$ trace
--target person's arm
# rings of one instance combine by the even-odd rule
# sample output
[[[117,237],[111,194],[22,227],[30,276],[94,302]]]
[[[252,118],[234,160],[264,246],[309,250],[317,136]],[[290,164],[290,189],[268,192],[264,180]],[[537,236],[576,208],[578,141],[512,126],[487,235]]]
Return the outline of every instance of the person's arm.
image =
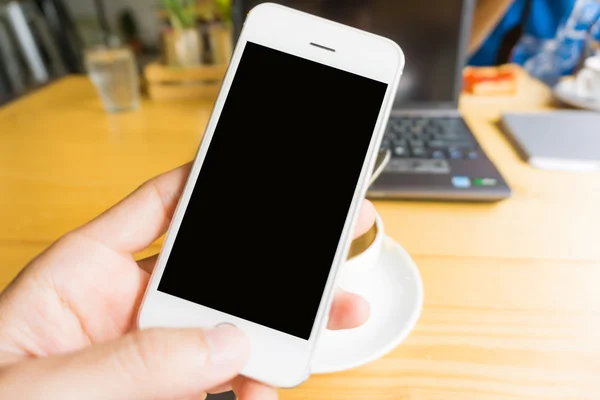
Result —
[[[506,13],[513,2],[513,0],[477,0],[475,9],[469,46],[469,55],[473,54],[481,45],[493,30]]]

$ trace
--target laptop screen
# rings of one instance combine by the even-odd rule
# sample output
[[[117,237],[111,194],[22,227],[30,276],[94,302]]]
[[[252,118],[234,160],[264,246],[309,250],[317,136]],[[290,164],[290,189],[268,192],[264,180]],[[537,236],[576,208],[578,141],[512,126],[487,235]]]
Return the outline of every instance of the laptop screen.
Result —
[[[461,84],[460,71],[468,38],[469,26],[464,26],[471,23],[470,7],[466,5],[472,3],[467,0],[305,0],[276,0],[277,3],[317,15],[387,37],[398,43],[405,53],[406,64],[403,76],[397,94],[396,107],[456,107]],[[237,0],[236,27],[238,30],[249,9],[264,1],[255,0]],[[463,14],[468,16],[463,22]]]

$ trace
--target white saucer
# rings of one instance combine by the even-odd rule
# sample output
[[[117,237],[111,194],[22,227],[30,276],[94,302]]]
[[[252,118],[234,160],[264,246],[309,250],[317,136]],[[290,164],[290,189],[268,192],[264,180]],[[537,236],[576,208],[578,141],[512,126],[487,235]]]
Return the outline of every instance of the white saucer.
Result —
[[[582,97],[576,94],[575,87],[575,79],[571,77],[562,80],[554,87],[553,92],[556,98],[566,104],[573,107],[593,111],[600,111],[600,100],[596,99]]]
[[[423,290],[421,278],[416,265],[404,249],[390,238],[385,237],[381,254],[376,266],[358,271],[340,271],[338,281],[339,286],[346,290],[360,294],[368,300],[371,306],[371,315],[366,324],[356,329],[338,331],[324,330],[318,342],[312,365],[312,373],[327,373],[343,371],[366,364],[383,356],[395,348],[400,342],[406,338],[415,325],[420,315],[423,301]],[[353,278],[345,281],[344,272],[353,274]],[[360,279],[356,279],[355,274],[361,274]],[[361,282],[359,287],[355,287],[357,282]]]

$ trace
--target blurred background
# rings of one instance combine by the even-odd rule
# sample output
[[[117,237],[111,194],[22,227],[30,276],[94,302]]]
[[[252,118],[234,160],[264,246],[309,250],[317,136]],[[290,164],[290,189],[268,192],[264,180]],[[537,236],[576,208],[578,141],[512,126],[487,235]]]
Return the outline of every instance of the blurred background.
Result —
[[[86,73],[85,52],[101,45],[112,49],[125,45],[131,50],[144,85],[153,80],[166,79],[160,67],[143,72],[149,64],[188,67],[203,65],[226,65],[246,10],[258,2],[230,0],[4,0],[0,2],[0,101],[5,102],[32,88],[69,73]],[[457,50],[449,40],[466,24],[470,39],[468,49],[460,59],[461,66],[469,65],[477,67],[496,66],[509,63],[520,65],[532,75],[551,87],[555,86],[563,76],[574,74],[582,65],[584,59],[597,50],[600,31],[598,3],[594,0],[568,0],[546,1],[518,0],[478,0],[468,20],[460,23],[461,1],[431,1],[425,6],[408,6],[405,2],[369,1],[354,2],[320,1],[294,1],[296,7],[388,36],[393,36],[408,53],[427,46],[430,56],[406,71],[400,90],[410,100],[439,98],[452,89],[452,81],[445,78],[442,69],[456,57]],[[156,98],[212,97],[216,91],[194,90],[188,87],[166,93],[160,88],[153,90]],[[225,71],[221,69],[197,71],[191,74],[198,80],[218,80]],[[415,87],[413,83],[425,81],[412,76],[417,73],[427,76],[434,84]]]
[[[129,49],[133,55],[135,64],[140,72],[151,62],[159,60],[164,65],[185,67],[214,64],[226,64],[231,54],[232,44],[231,5],[229,0],[204,0],[194,1],[166,0],[162,1],[106,0],[36,0],[28,1],[0,1],[0,101],[5,102],[38,86],[70,73],[80,74],[90,72],[85,63],[85,53],[100,50]]]

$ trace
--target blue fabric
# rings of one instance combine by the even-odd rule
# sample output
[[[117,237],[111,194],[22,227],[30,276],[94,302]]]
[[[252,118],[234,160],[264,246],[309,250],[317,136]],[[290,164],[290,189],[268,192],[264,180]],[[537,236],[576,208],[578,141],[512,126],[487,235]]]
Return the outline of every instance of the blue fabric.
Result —
[[[475,66],[487,66],[495,64],[496,57],[503,39],[507,33],[521,22],[525,6],[527,0],[514,0],[512,4],[507,11],[504,17],[498,24],[478,51],[472,55],[469,64]]]
[[[524,32],[514,49],[511,57],[511,61],[521,65],[530,73],[550,85],[556,83],[561,76],[572,73],[584,55],[586,50],[588,40],[600,40],[600,2],[596,0],[531,0],[529,15],[524,26]],[[469,64],[477,66],[493,65],[501,43],[505,35],[521,21],[526,0],[515,0],[508,10],[506,14],[478,51],[470,59]]]

